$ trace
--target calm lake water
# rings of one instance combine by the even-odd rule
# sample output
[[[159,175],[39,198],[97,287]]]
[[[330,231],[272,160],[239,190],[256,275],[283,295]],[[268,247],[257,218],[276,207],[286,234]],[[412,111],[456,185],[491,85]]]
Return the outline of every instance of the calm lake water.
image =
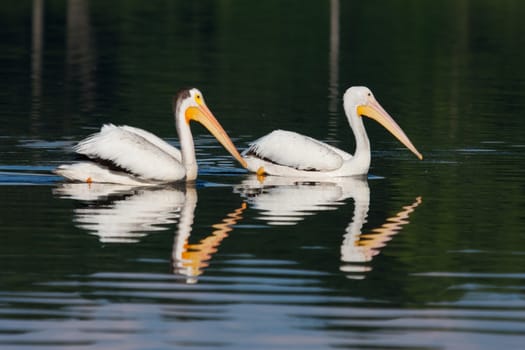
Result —
[[[524,1],[302,1],[126,2],[33,0],[0,5],[0,77],[3,87],[0,92],[0,348],[5,349],[338,349],[519,349],[525,342],[525,38]],[[243,171],[201,126],[193,126],[200,169],[197,184],[144,188],[64,183],[50,171],[59,164],[75,160],[70,147],[106,122],[144,127],[178,146],[171,110],[171,98],[180,87],[197,86],[203,91],[209,106],[241,150],[252,140],[276,128],[295,130],[353,152],[354,140],[342,111],[341,96],[350,85],[368,85],[426,158],[421,162],[373,121],[365,121],[373,149],[369,178],[308,182],[269,177],[263,182]]]

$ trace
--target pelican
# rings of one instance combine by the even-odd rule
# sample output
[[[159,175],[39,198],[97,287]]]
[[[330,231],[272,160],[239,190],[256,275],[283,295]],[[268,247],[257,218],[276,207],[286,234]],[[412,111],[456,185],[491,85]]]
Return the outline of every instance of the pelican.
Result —
[[[370,143],[361,116],[366,116],[377,121],[389,131],[421,160],[423,157],[417,150],[399,126],[377,101],[369,89],[361,86],[348,88],[343,97],[344,109],[350,126],[353,131],[356,141],[356,149],[353,155],[315,139],[293,132],[281,130],[276,130],[254,141],[242,154],[247,164],[247,169],[260,175],[269,175],[317,178],[353,176],[367,174],[369,169],[371,160]]]
[[[131,185],[144,185],[174,182],[183,180],[191,181],[196,179],[198,170],[193,139],[190,127],[190,121],[197,121],[207,128],[232,156],[240,162],[242,166],[246,168],[246,162],[241,156],[226,133],[207,106],[201,92],[195,88],[181,90],[173,99],[173,110],[175,117],[175,122],[180,142],[180,151],[158,137],[145,130],[129,126],[116,126],[112,124],[103,125],[100,131],[79,142],[73,149],[86,160],[78,163],[63,165],[59,166],[54,172],[70,180],[83,182],[108,183]]]

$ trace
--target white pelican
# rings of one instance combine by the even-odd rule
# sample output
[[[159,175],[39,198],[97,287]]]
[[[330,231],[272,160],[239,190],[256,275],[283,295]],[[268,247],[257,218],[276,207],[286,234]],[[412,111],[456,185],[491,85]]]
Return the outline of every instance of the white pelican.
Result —
[[[242,153],[247,165],[247,169],[260,175],[271,175],[315,178],[353,176],[367,174],[370,166],[371,157],[369,140],[361,116],[366,116],[379,122],[420,159],[423,158],[399,126],[377,101],[369,89],[365,87],[350,87],[345,93],[343,99],[344,108],[347,118],[356,140],[356,149],[353,155],[322,142],[306,136],[293,132],[281,130],[276,130],[250,144],[249,148]]]
[[[182,180],[191,181],[197,179],[197,165],[192,134],[190,128],[190,121],[194,120],[202,124],[211,132],[230,154],[246,168],[246,162],[241,156],[224,130],[206,105],[202,93],[196,88],[180,90],[173,100],[173,109],[175,116],[175,122],[181,146],[180,151],[158,137],[142,129],[128,126],[117,126],[110,124],[104,125],[100,131],[79,142],[73,149],[81,156],[88,160],[74,164],[60,165],[54,172],[72,181],[110,183],[130,185],[143,185],[173,182]]]

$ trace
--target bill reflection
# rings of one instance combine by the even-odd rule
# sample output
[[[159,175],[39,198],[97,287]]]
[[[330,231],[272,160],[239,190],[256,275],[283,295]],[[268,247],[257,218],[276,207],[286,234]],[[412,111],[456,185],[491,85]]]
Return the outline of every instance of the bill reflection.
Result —
[[[219,223],[212,225],[213,231],[208,235],[195,243],[190,243],[190,238],[194,221],[194,213],[197,206],[197,193],[194,188],[189,188],[186,193],[186,201],[185,205],[182,209],[177,231],[174,240],[172,252],[172,268],[174,273],[186,276],[186,283],[196,283],[198,278],[204,271],[223,240],[228,237],[229,233],[233,230],[233,226],[243,219],[242,213],[246,208],[246,204],[242,203],[240,207],[227,214]]]
[[[369,198],[354,198],[355,206],[353,219],[346,228],[343,241],[341,247],[341,260],[343,263],[339,269],[347,273],[349,278],[357,279],[361,279],[365,277],[365,273],[372,269],[368,263],[381,251],[394,236],[402,230],[403,226],[409,224],[409,216],[422,201],[422,197],[417,197],[411,205],[404,206],[401,211],[386,219],[384,224],[379,227],[371,229],[368,233],[362,233],[363,226],[366,222],[369,206]]]

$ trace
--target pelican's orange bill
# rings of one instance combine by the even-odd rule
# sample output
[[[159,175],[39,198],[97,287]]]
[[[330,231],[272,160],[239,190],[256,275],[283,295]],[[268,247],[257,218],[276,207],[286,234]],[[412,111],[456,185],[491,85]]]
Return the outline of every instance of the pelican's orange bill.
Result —
[[[225,131],[209,109],[206,105],[202,103],[197,107],[189,107],[186,111],[186,115],[185,117],[188,122],[192,120],[196,121],[202,124],[223,146],[244,168],[248,167],[246,162],[239,153],[231,140]]]
[[[377,121],[399,140],[402,143],[410,150],[421,160],[424,159],[422,155],[415,147],[400,127],[375,99],[371,98],[366,105],[359,105],[357,108],[357,113],[362,116],[366,116]]]

